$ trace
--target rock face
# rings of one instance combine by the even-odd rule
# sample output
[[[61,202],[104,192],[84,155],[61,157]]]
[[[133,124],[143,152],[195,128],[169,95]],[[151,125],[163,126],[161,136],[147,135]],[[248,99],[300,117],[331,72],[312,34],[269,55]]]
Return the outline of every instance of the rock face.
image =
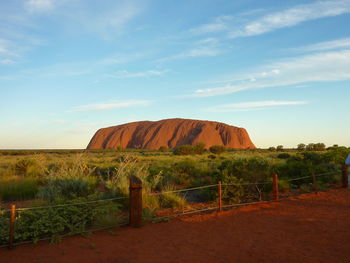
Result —
[[[223,145],[229,148],[238,148],[240,149],[255,148],[247,132],[244,128],[240,128],[217,122],[185,119],[167,119],[158,121],[144,121],[129,123],[121,125],[99,129],[95,134],[86,149],[116,149],[119,145],[123,148],[152,149],[158,149],[162,146],[169,148],[175,148],[182,145],[188,144],[192,145],[200,142],[204,142],[207,148],[214,145]]]

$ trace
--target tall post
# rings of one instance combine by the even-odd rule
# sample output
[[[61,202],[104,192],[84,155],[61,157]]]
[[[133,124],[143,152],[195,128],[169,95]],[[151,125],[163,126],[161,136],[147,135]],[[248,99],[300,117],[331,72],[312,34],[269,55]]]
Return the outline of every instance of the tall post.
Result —
[[[342,169],[342,186],[343,188],[347,188],[348,186],[348,169],[349,165],[345,164],[343,164]]]
[[[312,176],[313,191],[317,192],[317,183],[315,174],[310,175]]]
[[[142,225],[142,182],[138,177],[134,176],[130,176],[129,194],[130,198],[129,203],[129,225],[133,227],[141,227]]]
[[[272,174],[273,179],[272,177],[273,181],[273,200],[278,200],[279,198],[278,180],[278,175],[275,173]]]
[[[14,238],[15,221],[16,209],[16,205],[12,203],[10,211],[11,212],[10,217],[10,224],[9,235],[9,239],[8,248],[11,249],[15,246],[13,246]]]
[[[220,180],[218,183],[218,202],[219,210],[221,213],[222,209],[222,184]]]

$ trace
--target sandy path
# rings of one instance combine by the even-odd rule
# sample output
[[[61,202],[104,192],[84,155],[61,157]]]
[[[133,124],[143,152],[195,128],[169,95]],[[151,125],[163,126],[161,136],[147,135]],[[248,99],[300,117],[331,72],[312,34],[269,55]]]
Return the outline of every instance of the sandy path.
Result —
[[[43,242],[37,245],[26,245],[20,246],[11,251],[0,249],[0,263],[21,262],[85,262],[117,263],[138,262],[241,262],[299,262],[308,263],[323,262],[327,263],[350,262],[350,189],[340,189],[322,193],[305,195],[289,200],[266,204],[261,204],[224,212],[220,214],[201,215],[184,218],[167,223],[150,224],[138,229],[124,228],[115,231],[117,235],[111,235],[108,231],[96,233],[89,238],[77,237],[66,238],[60,244],[54,245]]]

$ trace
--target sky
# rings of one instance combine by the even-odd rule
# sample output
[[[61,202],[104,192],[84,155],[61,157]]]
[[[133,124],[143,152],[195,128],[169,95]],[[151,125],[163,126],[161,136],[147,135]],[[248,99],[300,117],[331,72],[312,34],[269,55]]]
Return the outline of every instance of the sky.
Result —
[[[96,131],[100,128],[136,121],[182,118],[217,121],[246,128],[254,144],[260,148],[281,145],[285,147],[295,147],[300,143],[313,143],[322,142],[329,146],[336,144],[350,146],[350,0],[315,1],[297,0],[210,0],[161,1],[143,0],[0,0],[0,149],[60,149],[85,148]]]

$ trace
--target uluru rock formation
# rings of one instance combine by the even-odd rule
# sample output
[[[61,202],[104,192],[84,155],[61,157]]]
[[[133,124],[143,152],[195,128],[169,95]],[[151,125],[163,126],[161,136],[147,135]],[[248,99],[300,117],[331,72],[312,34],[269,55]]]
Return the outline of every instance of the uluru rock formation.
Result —
[[[152,149],[158,149],[162,146],[169,148],[175,148],[179,146],[188,144],[192,145],[200,142],[204,142],[207,148],[216,145],[222,145],[229,148],[236,148],[240,149],[255,148],[245,129],[217,122],[186,119],[168,119],[157,121],[145,121],[135,122],[99,129],[95,134],[86,149],[115,149],[119,146],[123,148]]]

